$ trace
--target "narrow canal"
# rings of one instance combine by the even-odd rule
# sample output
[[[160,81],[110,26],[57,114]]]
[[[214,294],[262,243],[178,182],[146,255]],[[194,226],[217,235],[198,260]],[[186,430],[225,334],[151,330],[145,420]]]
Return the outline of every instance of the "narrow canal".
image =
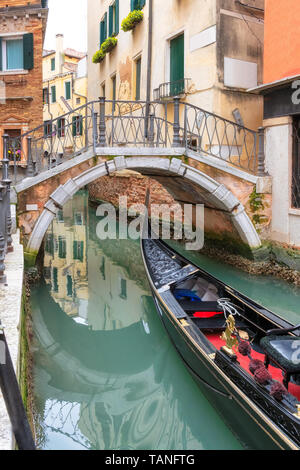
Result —
[[[154,306],[142,263],[138,242],[114,240],[100,241],[96,235],[97,218],[96,207],[89,205],[87,192],[81,191],[59,214],[46,234],[43,279],[32,291],[34,381],[35,425],[39,448],[55,450],[66,449],[128,450],[231,449],[245,449],[250,445],[233,433],[200,391],[174,350],[161,324]],[[223,280],[295,323],[299,320],[300,289],[274,279],[251,276],[198,254],[189,254],[190,258]]]

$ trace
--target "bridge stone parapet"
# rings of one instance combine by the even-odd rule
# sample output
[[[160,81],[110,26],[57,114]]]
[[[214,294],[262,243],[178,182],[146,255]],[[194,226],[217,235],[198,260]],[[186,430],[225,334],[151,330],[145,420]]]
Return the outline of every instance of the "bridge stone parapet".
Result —
[[[201,169],[197,168],[195,163],[185,157],[181,157],[169,155],[152,155],[148,156],[128,155],[110,156],[89,154],[85,160],[82,156],[74,158],[72,162],[58,167],[53,171],[48,172],[47,178],[40,176],[28,179],[17,185],[19,224],[24,236],[25,250],[28,256],[34,260],[40,248],[47,229],[60,209],[75,195],[77,191],[102,177],[112,175],[123,170],[133,170],[158,181],[166,188],[176,201],[194,204],[204,204],[207,209],[223,217],[232,228],[232,236],[241,238],[242,242],[251,249],[259,248],[261,244],[260,238],[244,206],[228,185],[215,178],[203,171],[203,164]],[[232,175],[232,188],[235,189],[237,177]],[[255,186],[252,182],[245,181],[248,190]],[[37,204],[37,210],[32,212],[32,205]],[[229,182],[230,174],[226,173]],[[217,173],[221,170],[212,169]],[[239,177],[239,184],[243,183]]]

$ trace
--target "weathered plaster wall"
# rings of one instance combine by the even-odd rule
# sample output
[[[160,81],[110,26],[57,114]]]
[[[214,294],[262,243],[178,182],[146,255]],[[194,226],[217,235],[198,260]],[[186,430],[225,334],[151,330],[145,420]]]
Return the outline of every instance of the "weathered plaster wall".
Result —
[[[292,161],[292,148],[293,144],[292,129],[292,120],[289,116],[265,121],[266,129],[266,169],[273,178],[273,189],[272,222],[269,236],[272,240],[300,247],[300,237],[299,233],[300,221],[300,210],[291,208],[291,183]]]
[[[153,46],[151,88],[151,98],[154,89],[163,83],[170,81],[170,40],[181,33],[185,34],[185,77],[190,79],[188,93],[181,98],[187,102],[232,120],[232,111],[239,108],[246,127],[256,129],[262,124],[262,97],[245,93],[246,89],[224,86],[224,57],[258,64],[257,82],[262,83],[262,60],[263,22],[254,18],[249,11],[237,5],[234,0],[187,0],[183,1],[165,0],[161,2],[153,1]],[[92,56],[99,48],[99,22],[109,6],[110,1],[106,0],[100,3],[96,0],[90,0],[88,4],[88,22],[89,26],[88,41],[88,60],[89,76],[88,91],[89,99],[97,99],[103,92],[101,86],[105,84],[105,94],[108,99],[112,99],[112,77],[116,75],[117,85],[117,99],[135,99],[135,61],[139,56],[142,60],[141,99],[146,100],[148,45],[148,2],[143,10],[145,18],[132,32],[125,33],[120,30],[117,47],[109,53],[101,64],[92,64]],[[120,24],[130,11],[130,0],[121,0],[120,5]],[[251,0],[254,6],[263,6],[263,0]],[[173,107],[169,104],[169,114]]]

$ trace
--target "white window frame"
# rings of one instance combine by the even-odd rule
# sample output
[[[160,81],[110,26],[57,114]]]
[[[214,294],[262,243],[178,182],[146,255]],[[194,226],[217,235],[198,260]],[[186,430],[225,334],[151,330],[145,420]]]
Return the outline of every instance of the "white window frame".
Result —
[[[12,40],[18,40],[23,39],[23,34],[17,34],[12,35],[1,35],[2,41],[2,72],[11,73],[25,72],[24,65],[23,63],[23,68],[19,69],[7,69],[7,51],[6,42]]]

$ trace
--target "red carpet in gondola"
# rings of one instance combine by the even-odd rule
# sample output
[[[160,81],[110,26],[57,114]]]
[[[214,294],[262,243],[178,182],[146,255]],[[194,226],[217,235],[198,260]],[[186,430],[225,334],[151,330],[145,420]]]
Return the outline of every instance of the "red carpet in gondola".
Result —
[[[219,350],[220,350],[222,346],[225,346],[225,342],[220,338],[221,334],[219,333],[217,334],[208,334],[206,335],[210,342]],[[252,376],[249,370],[249,366],[250,360],[247,356],[245,357],[241,355],[241,354],[237,352],[238,361],[243,369]],[[276,380],[282,383],[283,378],[282,371],[278,368],[270,366],[269,371],[272,376],[273,380]],[[291,382],[289,385],[289,393],[293,394],[300,402],[300,386],[295,385]],[[259,360],[264,361],[264,355],[252,350],[251,354],[253,358]]]

